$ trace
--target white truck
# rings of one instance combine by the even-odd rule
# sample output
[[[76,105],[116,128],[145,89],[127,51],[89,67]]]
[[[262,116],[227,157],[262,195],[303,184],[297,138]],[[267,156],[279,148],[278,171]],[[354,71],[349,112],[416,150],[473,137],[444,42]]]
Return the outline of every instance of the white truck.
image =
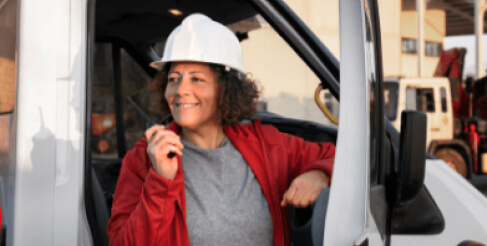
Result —
[[[472,116],[460,117],[454,117],[453,98],[457,101],[457,105],[461,105],[458,95],[451,97],[453,89],[458,94],[455,85],[456,81],[445,77],[432,77],[430,78],[385,78],[384,83],[385,111],[387,117],[396,129],[400,130],[401,117],[399,113],[405,110],[417,110],[423,112],[427,115],[427,131],[426,152],[444,161],[461,175],[466,178],[483,193],[487,196],[487,150],[484,146],[487,139],[487,121],[479,117]]]
[[[290,119],[271,114],[258,114],[264,123],[272,124],[281,130],[314,141],[332,141],[336,143],[336,154],[331,188],[325,191],[313,211],[314,215],[322,214],[320,218],[313,217],[313,228],[307,238],[309,245],[428,245],[466,245],[472,242],[487,244],[487,199],[468,182],[439,160],[425,159],[426,119],[423,113],[407,112],[402,119],[403,130],[400,135],[385,117],[384,105],[379,16],[376,0],[339,0],[340,36],[340,62],[286,4],[279,0],[144,1],[70,0],[28,1],[0,0],[0,17],[4,17],[6,8],[17,14],[7,22],[1,21],[0,25],[15,23],[13,35],[0,34],[0,40],[11,38],[15,44],[6,59],[15,65],[14,79],[0,79],[0,88],[16,82],[15,106],[3,108],[1,113],[2,131],[0,137],[2,149],[0,191],[4,245],[107,245],[106,222],[109,217],[110,199],[115,186],[122,158],[134,136],[141,136],[143,128],[123,96],[128,95],[140,104],[147,98],[143,94],[131,95],[145,85],[145,81],[136,83],[125,82],[133,76],[143,74],[149,79],[156,74],[147,64],[159,55],[158,50],[170,31],[189,13],[201,12],[224,24],[241,23],[237,36],[244,39],[248,36],[244,28],[254,27],[255,19],[264,20],[300,58],[318,79],[317,83],[328,89],[341,102],[338,129],[307,121]],[[116,117],[116,153],[97,153],[92,143],[94,124],[92,115],[106,108]],[[136,71],[128,75],[124,72],[136,67]],[[151,103],[144,109],[151,115]],[[293,241],[297,246],[305,241]],[[317,14],[318,20],[327,17]],[[266,60],[267,54],[260,54]]]

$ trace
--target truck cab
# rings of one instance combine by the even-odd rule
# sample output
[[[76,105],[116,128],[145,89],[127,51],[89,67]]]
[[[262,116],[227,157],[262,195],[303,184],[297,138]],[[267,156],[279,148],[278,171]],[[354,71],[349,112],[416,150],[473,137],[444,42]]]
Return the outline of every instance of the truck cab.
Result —
[[[430,78],[384,78],[384,84],[385,112],[387,117],[396,129],[400,130],[401,112],[405,110],[415,110],[423,112],[427,115],[427,132],[426,149],[428,153],[442,160],[461,175],[471,181],[482,193],[487,194],[487,178],[486,174],[487,166],[487,148],[483,147],[486,135],[486,121],[478,117],[455,117],[453,106],[453,98],[459,98],[458,94],[453,97],[452,93],[458,93],[458,89],[452,91],[455,81],[445,77],[434,77]],[[467,108],[465,104],[461,106]]]
[[[384,88],[385,108],[387,117],[396,129],[400,130],[401,117],[400,112],[407,110],[416,110],[426,113],[427,117],[427,138],[426,145],[429,146],[432,140],[448,140],[453,138],[453,127],[454,123],[453,116],[450,83],[448,78],[440,77],[434,78],[384,78]]]

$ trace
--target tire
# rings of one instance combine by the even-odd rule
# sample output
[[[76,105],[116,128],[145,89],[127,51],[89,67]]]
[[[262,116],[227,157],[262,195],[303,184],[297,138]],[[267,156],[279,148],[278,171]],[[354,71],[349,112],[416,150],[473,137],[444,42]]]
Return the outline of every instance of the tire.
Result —
[[[443,148],[436,152],[435,155],[438,159],[444,160],[445,162],[462,176],[465,178],[467,177],[467,168],[466,163],[464,159],[460,153],[453,149],[449,148]]]

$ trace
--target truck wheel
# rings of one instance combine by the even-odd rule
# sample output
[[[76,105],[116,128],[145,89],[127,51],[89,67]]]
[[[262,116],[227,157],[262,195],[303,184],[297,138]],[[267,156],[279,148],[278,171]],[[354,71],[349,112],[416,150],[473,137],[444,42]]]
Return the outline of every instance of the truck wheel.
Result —
[[[444,160],[445,162],[462,176],[466,179],[467,173],[467,169],[465,161],[461,155],[461,154],[456,151],[456,150],[448,148],[443,148],[445,149],[441,149],[434,155],[439,159]]]

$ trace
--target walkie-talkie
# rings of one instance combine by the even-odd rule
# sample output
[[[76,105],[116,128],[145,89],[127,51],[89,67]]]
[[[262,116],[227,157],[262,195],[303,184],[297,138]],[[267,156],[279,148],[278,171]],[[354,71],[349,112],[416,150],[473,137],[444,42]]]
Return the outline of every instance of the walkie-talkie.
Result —
[[[147,122],[147,128],[149,128],[156,124],[153,120],[151,120],[137,104],[128,96],[127,95],[127,100],[133,105],[136,110]],[[171,159],[177,155],[173,152],[169,152],[167,155],[167,157]],[[170,116],[170,115],[166,117],[161,121],[166,123],[164,125],[166,129],[168,128],[168,124],[166,121]],[[152,136],[151,137],[152,139]]]

